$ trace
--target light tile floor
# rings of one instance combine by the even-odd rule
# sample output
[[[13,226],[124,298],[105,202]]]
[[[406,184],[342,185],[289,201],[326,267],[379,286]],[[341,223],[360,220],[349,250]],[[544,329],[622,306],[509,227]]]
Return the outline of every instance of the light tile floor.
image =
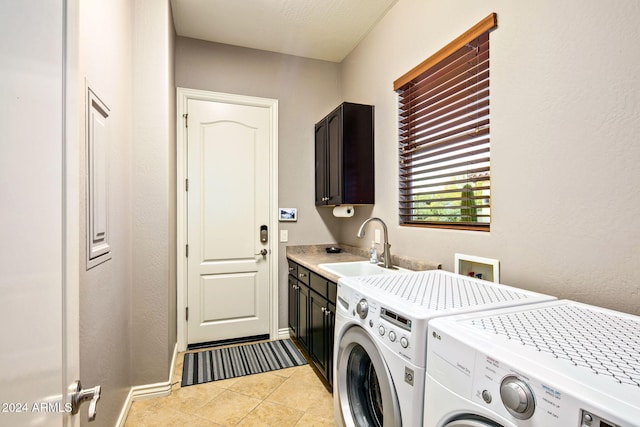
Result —
[[[174,371],[172,394],[166,397],[143,400],[133,402],[124,427],[169,426],[211,427],[222,426],[276,426],[280,427],[293,426],[334,426],[332,395],[327,390],[309,364],[308,365],[185,387],[180,387],[183,355],[179,353]]]

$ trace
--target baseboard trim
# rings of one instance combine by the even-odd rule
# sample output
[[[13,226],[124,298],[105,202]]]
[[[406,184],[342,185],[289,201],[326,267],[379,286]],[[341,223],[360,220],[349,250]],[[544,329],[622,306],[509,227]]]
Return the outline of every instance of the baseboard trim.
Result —
[[[172,382],[178,351],[177,342],[174,348],[168,381],[153,384],[141,385],[131,387],[116,424],[116,427],[124,427],[128,415],[133,401],[142,400],[161,397],[165,397],[171,394],[172,386]]]
[[[133,401],[132,397],[133,393],[133,388],[129,390],[129,392],[122,409],[120,413],[119,417],[115,425],[117,427],[124,427],[131,405]]]
[[[282,328],[278,330],[278,338],[276,339],[285,339],[290,338],[290,329],[288,328]]]

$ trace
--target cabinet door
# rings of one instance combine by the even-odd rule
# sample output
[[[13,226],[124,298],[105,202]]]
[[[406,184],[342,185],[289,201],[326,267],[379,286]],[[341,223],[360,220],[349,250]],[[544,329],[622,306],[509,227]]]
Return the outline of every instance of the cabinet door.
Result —
[[[342,106],[329,115],[327,119],[327,179],[327,190],[328,204],[333,205],[342,203],[342,176],[343,172],[342,157]]]
[[[310,354],[312,358],[325,378],[327,377],[327,348],[325,324],[325,313],[327,304],[327,300],[312,292],[310,299],[311,320],[310,325]]]
[[[342,108],[341,146],[342,184],[341,203],[350,204],[373,204],[375,200],[374,145],[374,111],[372,106],[347,103],[343,103]]]
[[[288,279],[288,324],[292,335],[297,339],[299,334],[299,294],[297,281],[295,277],[289,276]]]
[[[327,204],[327,175],[326,171],[327,157],[326,142],[327,144],[327,129],[326,120],[324,120],[315,125],[315,205],[323,205]]]
[[[310,292],[308,287],[304,284],[298,281],[298,335],[297,339],[304,349],[308,352],[309,350],[309,305],[310,303],[309,298]]]

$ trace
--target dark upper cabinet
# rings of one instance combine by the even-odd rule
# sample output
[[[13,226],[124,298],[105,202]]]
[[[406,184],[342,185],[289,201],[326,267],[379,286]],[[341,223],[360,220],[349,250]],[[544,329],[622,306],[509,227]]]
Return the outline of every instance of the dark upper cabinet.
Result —
[[[315,125],[315,175],[316,179],[315,198],[316,205],[362,204],[373,204],[375,191],[374,178],[374,106],[350,103],[343,103],[323,119]]]

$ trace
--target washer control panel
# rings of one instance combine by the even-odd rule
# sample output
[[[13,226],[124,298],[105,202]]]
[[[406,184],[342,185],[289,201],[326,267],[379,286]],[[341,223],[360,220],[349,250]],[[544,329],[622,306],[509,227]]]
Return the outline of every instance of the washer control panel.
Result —
[[[409,360],[413,360],[413,355],[408,352],[411,342],[411,330],[412,320],[384,307],[380,307],[380,317],[377,323],[378,335],[382,338],[395,345],[399,344],[403,351],[400,354]]]
[[[387,307],[382,304],[374,297],[366,295],[357,290],[351,289],[344,289],[339,282],[338,287],[339,291],[337,309],[346,314],[351,318],[357,320],[370,331],[372,336],[408,361],[420,366],[425,366],[424,358],[425,348],[419,349],[414,346],[413,334],[416,321],[398,310]]]
[[[384,307],[381,307],[381,315],[384,319],[397,326],[407,331],[411,332],[412,326],[412,321],[406,317],[403,316],[395,312]]]

